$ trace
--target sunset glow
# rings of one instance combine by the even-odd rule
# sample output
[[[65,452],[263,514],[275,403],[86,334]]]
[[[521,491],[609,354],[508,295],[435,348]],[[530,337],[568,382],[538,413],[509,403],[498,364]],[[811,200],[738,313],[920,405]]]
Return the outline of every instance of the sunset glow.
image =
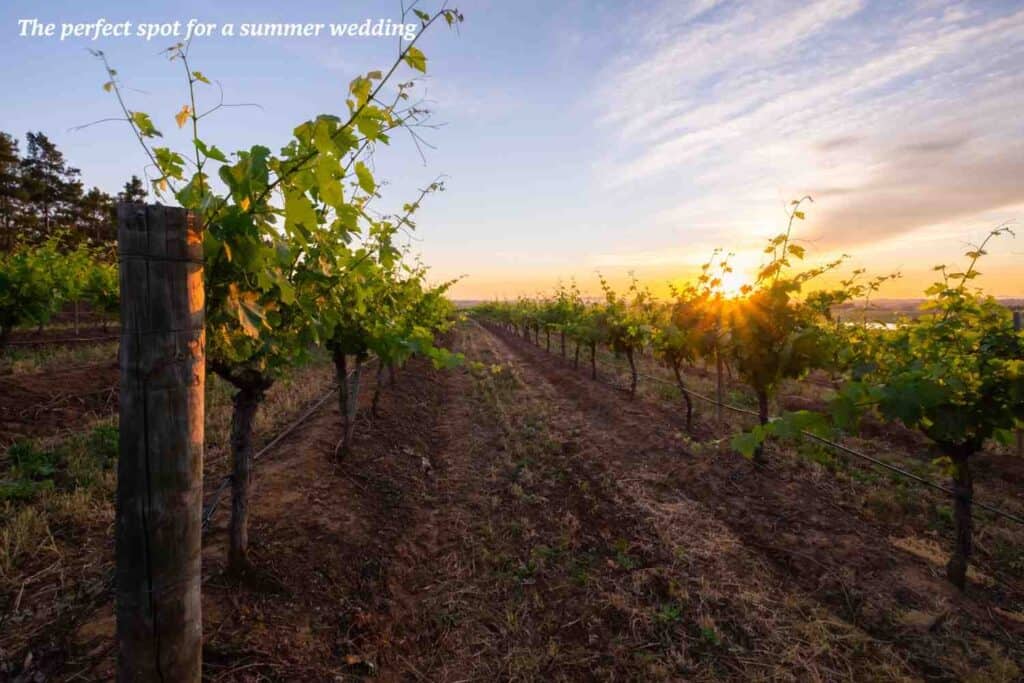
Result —
[[[736,271],[724,274],[721,279],[721,283],[719,288],[723,295],[729,298],[735,298],[743,294],[744,287],[752,285],[752,279],[744,274]]]
[[[595,4],[582,14],[572,4],[467,3],[467,20],[456,40],[425,38],[431,71],[416,87],[439,127],[423,130],[423,159],[414,165],[386,165],[389,159],[420,158],[410,136],[400,134],[380,156],[389,190],[374,210],[395,212],[427,182],[442,173],[451,191],[426,202],[410,242],[439,280],[465,276],[452,291],[457,298],[511,297],[549,289],[572,276],[588,294],[598,293],[596,273],[624,283],[632,272],[656,291],[693,274],[710,251],[720,246],[756,263],[766,237],[784,229],[787,202],[807,194],[814,198],[797,230],[811,264],[850,253],[849,267],[904,274],[879,294],[890,297],[918,297],[937,263],[957,263],[968,245],[1004,221],[1024,217],[1024,70],[1024,10],[1016,3],[891,3],[874,0],[820,0],[805,2],[658,1]],[[59,42],[17,39],[6,47],[5,90],[19,92],[19,104],[6,110],[4,126],[15,133],[44,129],[83,171],[83,181],[112,193],[124,182],[125,159],[145,165],[132,141],[113,123],[74,131],[74,126],[109,117],[109,101],[96,95],[104,77],[83,48],[104,48],[132,89],[134,105],[170,118],[183,104],[164,83],[165,58],[146,41],[69,39]],[[319,37],[265,41],[195,39],[192,58],[223,81],[226,100],[261,105],[233,110],[234,120],[212,116],[205,124],[227,152],[245,148],[255,139],[278,139],[289,122],[340,106],[352,75],[377,68],[393,56],[393,40],[332,39],[325,33]],[[1001,296],[1024,295],[1023,245],[1008,238],[993,246],[979,282]],[[185,2],[151,11],[153,22],[191,16],[220,22],[239,20],[230,4]],[[53,2],[46,7],[66,20],[128,19],[122,4],[103,0],[92,3]],[[350,23],[386,17],[394,7],[366,1],[348,3],[330,20]],[[280,3],[256,0],[246,6],[246,22],[282,21]],[[287,12],[289,22],[325,21],[323,5],[296,3]],[[0,9],[7,24],[39,12],[35,5],[17,0]],[[189,131],[161,125],[168,145],[189,144]],[[261,71],[239,66],[259,62]],[[43,63],[48,76],[34,77]]]

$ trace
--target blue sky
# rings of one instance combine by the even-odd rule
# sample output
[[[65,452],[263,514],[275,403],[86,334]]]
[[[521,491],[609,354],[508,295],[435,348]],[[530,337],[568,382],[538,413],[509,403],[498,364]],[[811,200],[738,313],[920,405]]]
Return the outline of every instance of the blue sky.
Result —
[[[1020,218],[1024,207],[1024,6],[1014,2],[870,2],[866,0],[772,1],[523,2],[468,0],[454,3],[467,17],[458,34],[436,29],[421,44],[429,59],[428,77],[416,85],[444,127],[424,132],[431,144],[425,165],[408,139],[400,136],[375,158],[378,176],[389,182],[381,208],[397,207],[438,174],[448,176],[448,191],[430,199],[420,219],[416,245],[439,278],[467,274],[455,294],[473,297],[533,293],[571,275],[593,292],[597,269],[619,281],[631,270],[652,284],[689,275],[715,245],[733,249],[742,271],[755,268],[762,239],[781,229],[785,202],[808,193],[816,199],[799,231],[816,259],[844,252],[877,273],[900,268],[906,277],[885,293],[901,297],[918,292],[933,263],[956,261],[967,243],[1002,221]],[[103,70],[84,48],[104,49],[128,88],[132,108],[150,112],[173,144],[185,145],[171,118],[185,101],[179,71],[158,54],[168,41],[18,38],[18,18],[62,23],[93,20],[247,22],[345,22],[399,16],[399,2],[302,1],[138,2],[7,1],[0,10],[4,50],[2,129],[22,138],[26,130],[42,130],[55,139],[89,183],[114,192],[145,161],[126,128],[116,122],[71,132],[73,126],[116,114],[115,103],[102,89]],[[196,39],[191,54],[194,66],[223,84],[226,102],[258,102],[262,108],[224,110],[210,119],[202,137],[226,150],[284,143],[294,125],[318,113],[342,111],[346,85],[354,75],[389,65],[398,47],[393,38]],[[986,286],[999,295],[1024,295],[1024,237],[998,245],[986,267]]]

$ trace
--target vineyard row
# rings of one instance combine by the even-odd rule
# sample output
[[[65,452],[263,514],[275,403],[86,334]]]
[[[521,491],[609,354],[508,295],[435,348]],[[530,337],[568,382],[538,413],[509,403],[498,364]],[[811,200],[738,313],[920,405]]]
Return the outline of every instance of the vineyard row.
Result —
[[[797,268],[805,250],[792,239],[794,221],[803,219],[802,199],[792,204],[787,231],[768,241],[765,264],[736,297],[725,296],[722,283],[732,271],[728,257],[716,250],[695,281],[671,289],[671,297],[661,302],[634,279],[626,293],[620,294],[602,277],[603,302],[587,301],[575,283],[560,286],[547,298],[486,302],[475,309],[477,315],[539,344],[542,332],[550,351],[552,333],[558,336],[563,357],[567,340],[575,344],[576,364],[582,348],[588,350],[592,376],[596,379],[597,347],[605,347],[628,362],[631,397],[636,395],[639,357],[647,352],[671,372],[685,405],[687,431],[693,429],[693,399],[709,400],[719,410],[734,409],[756,417],[756,425],[732,437],[732,447],[758,464],[766,463],[766,442],[773,438],[809,437],[834,448],[836,434],[856,433],[864,416],[904,425],[932,441],[941,455],[936,463],[949,474],[953,485],[947,488],[916,478],[952,496],[955,542],[947,573],[951,582],[963,589],[972,549],[974,490],[970,461],[991,439],[1009,445],[1024,426],[1024,336],[1019,317],[974,286],[978,264],[991,240],[1010,232],[1000,227],[965,255],[969,262],[963,270],[937,266],[938,280],[926,289],[920,317],[903,319],[894,326],[874,325],[867,315],[869,299],[894,274],[869,278],[860,270],[831,287],[810,288],[815,280],[841,266],[843,259],[810,268]],[[811,372],[826,374],[835,388],[823,409],[786,411],[774,418],[769,412],[785,380],[806,380]],[[715,367],[715,399],[694,392],[684,374],[699,361]],[[749,387],[757,402],[756,411],[726,405],[725,398],[726,374]],[[835,307],[864,300],[861,322],[839,321],[833,314]],[[980,503],[995,514],[1020,522],[1020,517]],[[865,456],[844,448],[847,455]]]

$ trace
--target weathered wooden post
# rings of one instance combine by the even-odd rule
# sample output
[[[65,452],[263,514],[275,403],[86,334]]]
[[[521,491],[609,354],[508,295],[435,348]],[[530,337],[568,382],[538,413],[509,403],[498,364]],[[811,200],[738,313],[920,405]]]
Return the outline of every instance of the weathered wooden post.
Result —
[[[116,535],[116,602],[119,681],[199,682],[201,673],[201,522],[205,356],[202,236],[191,215],[179,208],[125,202],[118,207],[118,233],[122,329],[120,359],[120,454],[118,472]]]

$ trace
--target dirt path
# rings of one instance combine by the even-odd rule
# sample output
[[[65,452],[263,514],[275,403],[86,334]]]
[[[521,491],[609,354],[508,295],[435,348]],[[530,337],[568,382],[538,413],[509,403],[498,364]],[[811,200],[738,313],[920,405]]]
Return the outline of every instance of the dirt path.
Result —
[[[447,444],[436,459],[438,488],[431,493],[435,504],[421,516],[398,552],[417,561],[394,574],[389,584],[409,613],[395,616],[404,625],[394,658],[384,667],[385,678],[412,677],[423,680],[709,680],[899,678],[910,673],[900,655],[827,611],[777,577],[763,559],[746,548],[700,504],[679,494],[664,496],[651,463],[617,460],[619,452],[672,453],[671,439],[651,431],[641,444],[615,418],[636,410],[621,403],[601,411],[581,406],[497,339],[480,329],[463,330],[457,348],[487,367],[451,379],[454,391],[443,423]]]
[[[803,590],[837,619],[858,627],[881,641],[890,642],[915,674],[930,678],[962,678],[970,672],[982,671],[992,678],[1012,680],[1024,656],[1021,623],[999,609],[1020,609],[1021,595],[977,585],[965,599],[943,581],[934,539],[892,538],[895,530],[873,522],[832,498],[829,490],[801,472],[777,464],[758,471],[740,457],[720,452],[714,446],[684,440],[679,416],[653,404],[630,401],[619,391],[594,383],[564,362],[517,338],[502,335],[499,342],[505,354],[523,364],[525,372],[538,373],[551,388],[551,412],[564,417],[576,410],[589,436],[604,443],[601,455],[610,468],[632,479],[624,484],[640,505],[651,505],[655,519],[659,508],[670,508],[679,501],[700,501],[706,515],[713,515],[747,548],[769,563],[777,581]]]
[[[369,416],[369,378],[353,456],[343,464],[330,461],[340,433],[336,407],[325,408],[257,464],[250,538],[257,574],[240,583],[223,575],[225,514],[204,541],[204,673],[209,681],[331,681],[373,678],[386,681],[753,680],[880,680],[964,678],[972,671],[982,680],[1013,680],[1019,673],[1006,651],[1021,632],[983,616],[992,605],[950,594],[932,566],[890,544],[886,529],[868,524],[783,468],[755,472],[747,462],[682,439],[679,414],[598,384],[520,340],[500,338],[476,325],[457,328],[450,345],[467,356],[467,367],[443,372],[415,360],[384,393],[379,418]],[[54,679],[107,680],[112,670],[112,611],[109,602],[77,629],[71,643],[53,643],[65,652]]]
[[[420,503],[428,480],[423,459],[437,448],[434,428],[445,403],[446,379],[425,362],[417,360],[383,391],[379,418],[368,414],[374,373],[366,377],[353,456],[341,464],[331,459],[340,435],[340,419],[335,402],[327,405],[257,463],[250,520],[250,555],[257,572],[239,583],[224,574],[227,514],[223,505],[203,543],[204,680],[222,681],[329,681],[358,679],[373,672],[391,649],[391,600],[386,583],[396,557],[394,550]],[[59,659],[58,669],[46,668],[54,680],[113,680],[113,608],[109,598],[74,630],[70,642],[37,639],[34,655]],[[97,558],[111,566],[111,557]]]
[[[10,343],[12,347],[27,348],[52,345],[74,345],[116,341],[119,339],[119,327],[116,323],[106,326],[82,323],[76,335],[72,322],[66,322],[59,325],[49,325],[41,331],[28,329],[22,329],[16,330],[11,334]]]
[[[329,680],[334,676],[371,674],[390,649],[391,597],[386,587],[392,564],[401,560],[393,553],[422,500],[429,478],[424,466],[426,456],[436,448],[435,426],[444,402],[444,378],[418,361],[395,387],[385,390],[378,419],[368,415],[372,376],[365,387],[355,447],[351,459],[337,465],[330,458],[341,435],[337,407],[319,413],[287,445],[260,465],[251,531],[253,562],[263,576],[243,586],[221,577],[224,535],[216,529],[203,553],[212,579],[206,587],[205,627],[211,634],[205,648],[206,669],[227,677],[245,665],[271,678]]]

